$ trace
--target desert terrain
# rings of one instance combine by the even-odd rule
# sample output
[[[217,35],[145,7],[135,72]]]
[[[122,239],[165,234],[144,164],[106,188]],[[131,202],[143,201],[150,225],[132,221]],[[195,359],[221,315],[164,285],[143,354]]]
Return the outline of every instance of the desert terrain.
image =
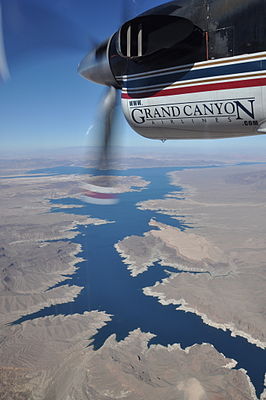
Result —
[[[22,316],[38,311],[49,305],[74,302],[83,287],[64,285],[56,287],[57,282],[62,282],[78,268],[80,245],[70,242],[78,233],[79,225],[102,224],[111,223],[115,226],[115,222],[75,214],[75,204],[72,214],[64,212],[69,206],[57,204],[57,213],[51,213],[53,206],[49,200],[76,196],[80,189],[80,177],[75,175],[39,176],[16,178],[17,170],[12,174],[11,165],[1,181],[1,236],[0,271],[1,276],[0,297],[1,301],[0,336],[0,399],[61,400],[148,399],[209,400],[238,400],[256,399],[255,390],[244,370],[235,370],[235,360],[227,359],[209,344],[196,345],[183,350],[178,343],[172,346],[148,345],[154,334],[133,330],[123,341],[117,342],[116,337],[112,335],[99,350],[95,351],[91,345],[93,335],[111,319],[112,315],[96,310],[81,314],[59,315],[28,320],[18,324],[11,323]],[[140,204],[139,207],[153,207],[160,212],[170,213],[176,219],[182,214],[194,226],[198,220],[198,228],[188,232],[191,237],[183,237],[184,232],[167,232],[171,227],[158,224],[155,220],[151,220],[151,230],[141,240],[143,244],[142,265],[138,271],[140,260],[133,267],[136,246],[127,246],[127,239],[116,246],[128,255],[127,262],[135,274],[150,266],[155,259],[180,267],[181,260],[185,271],[198,268],[209,273],[202,277],[201,290],[196,290],[192,274],[172,274],[162,284],[144,290],[147,295],[155,296],[165,303],[179,301],[180,295],[177,283],[169,285],[170,281],[178,278],[191,280],[195,297],[202,300],[201,291],[206,294],[209,280],[220,279],[221,274],[231,277],[233,283],[238,278],[243,263],[238,254],[232,255],[219,241],[219,237],[214,235],[216,241],[210,244],[210,236],[200,231],[203,221],[198,214],[192,217],[193,207],[187,209],[187,198],[182,202],[174,194],[168,199],[160,200],[154,204]],[[229,322],[261,344],[263,339],[261,321],[257,314],[262,301],[258,295],[258,304],[245,312],[255,313],[252,329],[242,325],[238,327],[234,319],[218,312],[213,304],[213,309],[197,308],[184,286],[184,306],[203,316],[203,311],[215,324]],[[142,190],[148,183],[140,177],[117,177],[118,191]],[[243,275],[248,274],[262,279],[258,272],[263,266],[262,242],[252,242],[250,248],[261,255],[256,261],[253,272],[243,265]],[[180,184],[181,173],[171,175],[173,185]],[[171,208],[161,205],[160,201],[173,201]],[[258,209],[263,199],[257,198],[254,210]],[[146,237],[149,242],[149,247],[154,253],[150,254],[146,247]],[[208,296],[212,297],[214,288],[210,287]],[[251,291],[255,284],[254,280],[250,279]],[[191,242],[197,243],[191,252]],[[242,292],[240,288],[236,295],[241,297]],[[225,295],[232,292],[229,286]],[[205,216],[210,208],[205,206]],[[170,287],[178,289],[172,293]],[[217,312],[217,321],[213,316]]]
[[[182,219],[191,229],[181,231],[171,226],[159,223],[155,220],[150,221],[151,230],[145,233],[142,237],[130,236],[115,245],[122,256],[133,277],[141,273],[158,261],[162,265],[175,267],[179,272],[171,272],[169,277],[154,286],[144,289],[145,294],[156,296],[162,304],[178,304],[180,309],[197,313],[204,321],[213,326],[231,330],[232,334],[243,336],[260,347],[265,348],[266,321],[265,316],[265,282],[266,235],[265,226],[266,208],[265,204],[266,184],[266,165],[251,165],[177,171],[168,174],[174,191],[163,199],[147,201],[138,204],[139,208],[167,214],[174,218]],[[175,190],[176,185],[183,187],[180,192]],[[202,272],[197,274],[188,272]]]

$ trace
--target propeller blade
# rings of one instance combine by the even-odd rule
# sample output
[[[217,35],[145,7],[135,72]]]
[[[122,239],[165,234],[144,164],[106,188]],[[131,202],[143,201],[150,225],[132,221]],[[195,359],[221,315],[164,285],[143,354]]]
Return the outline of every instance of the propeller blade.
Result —
[[[121,22],[122,24],[129,20],[131,18],[132,12],[132,5],[136,2],[132,0],[121,0]]]
[[[2,15],[2,11],[1,2],[0,5],[0,79],[5,80],[6,80],[10,77],[9,68],[7,63],[5,47],[3,35],[3,28]]]
[[[119,98],[118,90],[110,82],[102,102],[99,108],[98,123],[88,131],[97,134],[101,144],[97,159],[97,168],[94,176],[81,183],[82,191],[78,197],[82,200],[88,203],[99,204],[116,204],[118,201],[116,184],[112,175],[111,166],[114,166],[114,155],[112,147],[115,131],[115,125],[117,114],[118,96]],[[132,17],[132,4],[137,0],[121,0],[121,18],[123,23]],[[97,82],[93,74],[96,72],[89,69],[91,60],[87,58],[86,63],[80,64],[82,70],[83,64],[87,65],[88,75],[80,74],[87,78]],[[94,58],[91,54],[88,56]]]
[[[5,70],[11,69],[28,56],[34,54],[53,49],[57,49],[77,51],[84,53],[97,45],[96,41],[94,40],[84,26],[84,15],[79,24],[79,18],[81,10],[85,11],[85,6],[89,14],[88,3],[82,0],[79,0],[79,4],[73,4],[73,0],[67,0],[60,8],[58,2],[49,0],[44,1],[36,0],[0,0],[0,7],[1,11],[0,20],[0,77],[5,78],[8,74],[2,72]],[[77,11],[77,16],[71,18],[70,9]]]
[[[112,174],[112,167],[115,161],[112,147],[115,131],[117,112],[117,105],[119,96],[118,91],[112,86],[107,88],[100,106],[97,120],[97,124],[90,129],[90,134],[95,134],[100,143],[99,149],[96,158],[96,169],[94,176],[84,179],[81,183],[81,193],[78,194],[78,198],[88,203],[104,205],[112,205],[118,202],[117,190],[115,180]]]
[[[102,132],[100,133],[102,140],[102,147],[100,151],[99,162],[98,169],[105,169],[105,170],[109,168],[110,161],[112,140],[114,139],[114,125],[116,116],[116,112],[115,108],[118,102],[118,91],[114,87],[110,86],[107,90],[100,108],[101,114],[103,118],[102,125]]]

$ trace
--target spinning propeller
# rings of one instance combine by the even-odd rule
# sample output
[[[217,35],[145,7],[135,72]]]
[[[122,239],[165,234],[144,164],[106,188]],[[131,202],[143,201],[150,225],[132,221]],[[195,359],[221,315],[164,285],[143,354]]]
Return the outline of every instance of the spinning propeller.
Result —
[[[96,185],[88,184],[83,185],[84,190],[82,199],[88,202],[103,204],[113,204],[117,202],[116,189],[110,174],[111,154],[111,147],[114,134],[115,120],[117,116],[117,108],[119,97],[119,90],[121,88],[115,79],[110,66],[109,57],[109,49],[111,38],[96,47],[83,58],[78,67],[78,73],[85,78],[96,83],[107,86],[102,102],[99,106],[101,122],[97,124],[97,133],[101,139],[101,144],[98,156],[97,169],[103,174],[105,174],[105,179],[96,179]],[[130,7],[128,0],[122,0],[122,14],[123,22],[128,19]]]

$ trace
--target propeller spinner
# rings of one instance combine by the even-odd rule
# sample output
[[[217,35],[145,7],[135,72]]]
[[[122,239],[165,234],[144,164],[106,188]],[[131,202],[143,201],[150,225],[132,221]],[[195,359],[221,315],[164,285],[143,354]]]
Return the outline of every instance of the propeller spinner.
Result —
[[[110,86],[120,89],[121,87],[115,79],[110,66],[108,54],[109,54],[109,47],[111,40],[111,38],[101,44],[90,52],[83,58],[78,67],[78,73],[85,78],[92,81],[103,85]]]

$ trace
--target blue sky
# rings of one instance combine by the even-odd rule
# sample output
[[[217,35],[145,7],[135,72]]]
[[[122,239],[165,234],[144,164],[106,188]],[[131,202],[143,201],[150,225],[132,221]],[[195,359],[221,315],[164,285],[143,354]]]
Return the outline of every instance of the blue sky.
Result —
[[[97,106],[103,93],[104,88],[83,79],[76,72],[78,63],[85,54],[90,45],[91,37],[99,42],[110,36],[119,26],[121,22],[122,6],[123,0],[35,0],[35,4],[46,5],[51,11],[58,10],[62,16],[62,27],[71,45],[77,45],[76,50],[71,46],[71,50],[54,48],[44,49],[26,54],[22,57],[18,57],[20,48],[12,45],[12,41],[8,42],[11,79],[0,85],[0,128],[1,150],[24,150],[56,148],[92,144],[90,137],[93,133],[86,135],[97,114]],[[241,151],[245,153],[249,151],[262,152],[266,144],[265,136],[257,137],[212,141],[177,141],[169,143],[153,142],[141,137],[130,129],[121,114],[121,122],[118,126],[119,134],[119,144],[127,146],[135,146],[161,148],[181,148],[185,151],[198,151],[211,152],[228,151],[237,153]],[[132,16],[147,9],[163,3],[159,0],[128,0]],[[52,28],[45,33],[51,44],[54,40],[54,32]],[[22,3],[34,0],[1,0],[3,10],[7,2],[18,1]],[[33,12],[31,16],[42,27],[41,22]],[[7,41],[8,32],[4,30],[4,37]]]

